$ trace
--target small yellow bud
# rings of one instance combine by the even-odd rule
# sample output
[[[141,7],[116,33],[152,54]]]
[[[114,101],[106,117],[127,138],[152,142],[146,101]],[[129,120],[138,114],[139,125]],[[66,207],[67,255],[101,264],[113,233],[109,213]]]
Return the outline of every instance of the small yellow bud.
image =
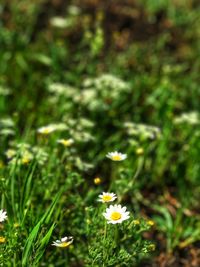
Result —
[[[141,148],[137,148],[136,150],[136,154],[139,155],[143,155],[144,153],[144,149],[140,147]]]
[[[153,226],[155,224],[152,220],[148,220],[150,221],[147,221],[147,224],[151,226]]]
[[[22,164],[26,165],[27,164],[30,162],[30,158],[24,157],[22,159]]]
[[[91,220],[88,219],[86,220],[87,224],[91,224]]]
[[[135,225],[139,225],[140,223],[140,221],[138,220],[133,220],[133,224]]]
[[[149,246],[149,250],[154,251],[155,249],[155,244],[150,244]]]
[[[0,243],[5,243],[6,239],[4,237],[0,236]]]
[[[101,178],[97,177],[95,178],[94,179],[94,184],[98,185],[101,184],[102,181]]]

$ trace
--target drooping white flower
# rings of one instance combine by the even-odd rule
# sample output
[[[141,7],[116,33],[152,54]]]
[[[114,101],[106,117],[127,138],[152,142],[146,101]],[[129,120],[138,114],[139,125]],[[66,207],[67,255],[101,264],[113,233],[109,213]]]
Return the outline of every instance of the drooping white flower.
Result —
[[[125,154],[123,154],[119,152],[115,151],[116,152],[110,152],[105,156],[108,158],[109,158],[114,161],[122,161],[126,159],[127,157],[127,155]]]
[[[7,212],[2,209],[0,211],[0,222],[3,222],[7,217]]]
[[[116,194],[112,193],[103,192],[103,193],[99,195],[99,197],[98,201],[103,202],[103,203],[110,202],[114,201],[117,197]]]
[[[73,241],[73,237],[71,236],[67,237],[64,237],[60,239],[62,240],[57,240],[52,243],[52,247],[53,246],[64,248],[69,246]]]
[[[107,223],[112,224],[122,223],[123,221],[128,219],[130,218],[129,213],[130,212],[126,211],[126,207],[122,207],[121,205],[110,205],[106,210],[106,212],[102,215],[106,218],[107,222]]]

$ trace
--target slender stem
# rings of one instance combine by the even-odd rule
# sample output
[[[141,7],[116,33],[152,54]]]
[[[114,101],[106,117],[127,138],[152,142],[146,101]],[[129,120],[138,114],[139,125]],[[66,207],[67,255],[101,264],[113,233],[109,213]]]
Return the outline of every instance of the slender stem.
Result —
[[[119,166],[118,162],[112,162],[111,167],[111,180],[109,188],[109,192],[111,190],[114,184],[114,182],[116,178],[116,177],[119,173]]]
[[[107,265],[105,265],[106,254],[107,252],[105,248],[106,248],[105,243],[107,235],[107,222],[105,221],[104,227],[104,231],[103,246],[103,267]]]
[[[118,227],[116,223],[115,228],[115,243],[117,247],[118,241]]]
[[[134,174],[133,180],[135,180],[137,178],[141,171],[144,163],[144,157],[141,157],[139,160],[135,175]]]

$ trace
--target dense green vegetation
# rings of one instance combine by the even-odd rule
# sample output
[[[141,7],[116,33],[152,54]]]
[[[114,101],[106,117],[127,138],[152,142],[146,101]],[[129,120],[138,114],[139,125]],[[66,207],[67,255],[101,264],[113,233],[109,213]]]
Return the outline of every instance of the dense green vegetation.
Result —
[[[200,107],[199,69],[200,39],[200,6],[197,1],[177,0],[170,1],[164,0],[119,0],[111,1],[85,0],[61,1],[1,0],[0,7],[0,180],[1,204],[0,209],[7,214],[7,219],[2,218],[5,213],[0,214],[0,266],[50,266],[111,266],[115,267],[128,266],[200,266],[200,223],[199,204],[200,182],[199,176],[200,170]],[[108,225],[105,212],[111,204],[126,207],[127,216],[118,208]],[[113,202],[97,201],[103,192],[114,193],[117,197]],[[109,152],[119,151],[128,157],[121,160],[107,157]],[[116,224],[120,211],[123,221]],[[70,238],[61,240],[65,236]]]

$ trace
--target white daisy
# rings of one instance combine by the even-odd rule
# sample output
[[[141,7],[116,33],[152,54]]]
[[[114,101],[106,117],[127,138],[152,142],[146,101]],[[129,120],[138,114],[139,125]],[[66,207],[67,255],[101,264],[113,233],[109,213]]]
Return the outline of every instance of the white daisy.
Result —
[[[125,220],[129,219],[130,218],[129,213],[130,212],[126,211],[126,207],[122,207],[121,205],[110,205],[106,210],[106,212],[102,214],[106,219],[108,223],[117,224],[117,223],[121,223]]]
[[[0,210],[0,222],[3,222],[7,217],[7,212],[5,211],[2,210],[4,209]]]
[[[56,130],[55,127],[54,127],[50,125],[48,126],[41,127],[36,131],[39,133],[45,135],[47,135],[51,133]]]
[[[75,141],[71,138],[69,139],[61,139],[57,140],[57,143],[59,143],[66,147],[67,147],[71,146],[74,142]]]
[[[119,152],[115,151],[116,152],[110,152],[105,156],[108,158],[109,158],[114,161],[122,161],[126,159],[127,157],[127,155],[125,154],[123,154]]]
[[[73,237],[71,236],[67,237],[64,237],[60,239],[62,240],[57,240],[52,243],[52,246],[60,247],[64,248],[69,246],[73,241]]]
[[[99,197],[98,201],[103,202],[103,203],[110,202],[114,201],[117,197],[116,194],[112,193],[108,193],[104,192],[103,193],[99,195]]]

